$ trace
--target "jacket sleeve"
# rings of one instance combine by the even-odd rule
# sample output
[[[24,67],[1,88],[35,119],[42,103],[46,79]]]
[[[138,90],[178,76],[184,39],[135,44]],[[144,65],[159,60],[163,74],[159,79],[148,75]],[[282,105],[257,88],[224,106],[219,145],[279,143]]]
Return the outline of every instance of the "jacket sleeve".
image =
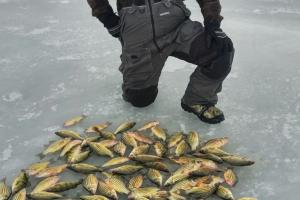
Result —
[[[221,5],[219,0],[197,0],[198,4],[200,5],[201,11],[203,15],[204,19],[204,23],[206,24],[211,23],[220,24],[223,18],[220,14],[221,12]]]
[[[88,3],[92,9],[92,16],[93,16],[99,19],[107,29],[113,29],[119,25],[119,16],[115,14],[111,6],[108,1],[109,0],[87,0],[88,2]]]

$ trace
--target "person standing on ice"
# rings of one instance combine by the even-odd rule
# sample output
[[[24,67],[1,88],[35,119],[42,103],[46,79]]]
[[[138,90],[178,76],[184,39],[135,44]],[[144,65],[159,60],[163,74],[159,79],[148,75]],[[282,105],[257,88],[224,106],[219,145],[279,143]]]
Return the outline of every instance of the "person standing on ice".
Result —
[[[112,36],[117,38],[121,41],[122,47],[121,63],[120,70],[123,75],[123,98],[134,106],[139,107],[146,107],[154,102],[158,93],[158,85],[160,74],[168,56],[172,56],[190,63],[197,65],[195,70],[190,77],[190,81],[181,102],[181,106],[185,111],[193,113],[198,116],[201,121],[212,124],[221,123],[225,118],[223,112],[215,106],[218,100],[217,94],[222,90],[222,83],[230,71],[234,55],[234,48],[231,39],[224,33],[220,27],[221,22],[223,18],[220,14],[221,10],[221,6],[219,0],[196,0],[200,6],[204,19],[204,27],[200,22],[190,20],[191,13],[182,0],[117,0],[117,5],[118,15],[114,13],[112,8],[107,0],[87,0],[92,10],[92,15],[100,20]]]

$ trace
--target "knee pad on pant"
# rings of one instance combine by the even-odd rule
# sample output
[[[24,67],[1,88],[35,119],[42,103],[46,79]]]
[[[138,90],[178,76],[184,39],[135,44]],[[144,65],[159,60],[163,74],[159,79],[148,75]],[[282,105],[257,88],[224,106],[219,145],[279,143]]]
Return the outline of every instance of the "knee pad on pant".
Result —
[[[233,50],[229,52],[225,52],[218,56],[211,64],[207,66],[202,68],[202,73],[208,77],[212,79],[220,79],[224,78],[228,75],[231,70],[234,54],[234,50]]]
[[[147,88],[138,90],[136,89],[126,89],[123,94],[123,99],[131,103],[133,106],[138,107],[145,107],[151,104],[155,101],[156,98],[158,93],[158,89],[157,86],[152,86]]]

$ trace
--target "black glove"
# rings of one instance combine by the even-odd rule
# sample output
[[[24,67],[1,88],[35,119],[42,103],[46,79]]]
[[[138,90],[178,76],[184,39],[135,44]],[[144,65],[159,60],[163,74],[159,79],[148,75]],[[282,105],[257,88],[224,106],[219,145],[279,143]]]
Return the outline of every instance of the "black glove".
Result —
[[[118,24],[118,25],[109,29],[108,30],[108,31],[112,36],[116,38],[120,38],[120,24]]]
[[[119,16],[114,13],[112,8],[108,3],[108,1],[94,0],[87,0],[87,1],[90,6],[92,10],[92,16],[97,17],[103,24],[108,30],[109,33],[114,37],[118,38],[120,35],[120,27],[119,20],[120,22]]]
[[[214,42],[219,48],[218,49],[222,52],[232,52],[233,50],[233,44],[231,40],[226,34],[220,27],[220,23],[218,22],[212,22],[208,23],[205,23],[206,41],[207,48],[211,48]]]

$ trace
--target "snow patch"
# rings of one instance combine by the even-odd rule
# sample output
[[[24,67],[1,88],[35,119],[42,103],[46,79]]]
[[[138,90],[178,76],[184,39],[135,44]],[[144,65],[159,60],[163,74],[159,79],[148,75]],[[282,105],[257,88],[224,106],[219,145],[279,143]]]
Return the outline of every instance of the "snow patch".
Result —
[[[59,23],[59,20],[54,19],[50,19],[46,21],[50,24],[55,24]]]
[[[2,4],[7,3],[10,1],[8,0],[0,0],[1,5]]]
[[[1,155],[0,161],[7,161],[10,157],[11,159],[12,151],[12,146],[10,143],[9,145],[2,153],[2,157]]]
[[[59,83],[56,87],[51,89],[52,91],[52,93],[48,96],[43,97],[41,101],[43,102],[48,101],[48,100],[57,98],[60,94],[64,93],[65,89],[66,91],[65,84],[63,83]]]
[[[293,130],[293,127],[289,124],[284,124],[283,127],[282,134],[285,138],[289,140],[292,139],[291,131],[289,130]]]
[[[50,27],[43,27],[45,28],[40,28],[34,29],[25,35],[38,35],[43,34],[50,31]]]
[[[3,95],[2,97],[3,101],[10,102],[14,102],[18,100],[20,100],[24,97],[23,96],[20,92],[11,92],[11,93],[7,95]]]
[[[254,15],[255,14],[260,14],[258,15],[263,14],[262,10],[258,9],[257,9],[253,10]]]
[[[52,126],[42,129],[43,131],[48,132],[52,132],[56,131],[60,129],[60,126]]]
[[[39,117],[42,113],[42,111],[38,111],[40,112],[29,112],[23,115],[18,118],[18,121],[22,121],[31,119],[35,119]]]
[[[23,30],[23,26],[7,26],[3,28],[8,31],[14,32],[18,31]]]
[[[98,72],[98,68],[94,66],[90,66],[92,67],[88,67],[87,70],[89,72],[94,73]]]
[[[7,64],[11,63],[11,60],[4,58],[5,59],[0,59],[0,64]]]
[[[68,0],[64,0],[59,2],[62,4],[69,4],[71,2]]]
[[[51,110],[53,111],[57,111],[57,105],[58,107],[57,103],[56,105],[51,106]]]
[[[70,61],[75,60],[79,60],[82,58],[78,55],[69,55],[65,56],[57,57],[57,60],[60,61]]]

